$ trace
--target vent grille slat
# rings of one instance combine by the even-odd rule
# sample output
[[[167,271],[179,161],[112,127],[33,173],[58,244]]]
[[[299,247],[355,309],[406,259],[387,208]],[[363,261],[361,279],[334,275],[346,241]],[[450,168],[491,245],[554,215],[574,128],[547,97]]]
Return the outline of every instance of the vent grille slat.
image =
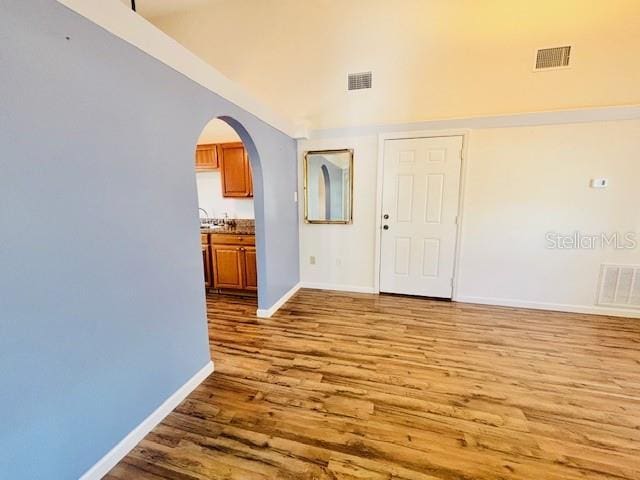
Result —
[[[348,75],[348,90],[354,90],[367,89],[372,88],[372,72],[363,72],[359,73],[353,73]]]
[[[601,305],[640,309],[640,266],[618,265],[602,265],[601,280],[599,287],[598,298],[598,304]]]
[[[616,296],[615,303],[620,304],[628,304],[631,298],[631,289],[634,277],[634,270],[630,268],[622,268],[620,272],[617,291],[616,292]]]
[[[559,47],[541,49],[537,50],[535,69],[538,70],[544,69],[568,67],[570,63],[571,46],[565,46]]]
[[[640,305],[640,268],[634,277],[634,281],[631,290],[631,294],[630,303],[633,305]]]

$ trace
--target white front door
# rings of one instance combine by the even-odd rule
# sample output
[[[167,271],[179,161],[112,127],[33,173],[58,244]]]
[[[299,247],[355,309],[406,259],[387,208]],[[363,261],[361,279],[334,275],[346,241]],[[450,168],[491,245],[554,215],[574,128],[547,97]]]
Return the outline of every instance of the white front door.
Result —
[[[447,298],[452,296],[462,155],[462,136],[445,136],[441,137],[389,140],[385,140],[384,149],[382,220],[380,270],[380,291],[384,292]]]

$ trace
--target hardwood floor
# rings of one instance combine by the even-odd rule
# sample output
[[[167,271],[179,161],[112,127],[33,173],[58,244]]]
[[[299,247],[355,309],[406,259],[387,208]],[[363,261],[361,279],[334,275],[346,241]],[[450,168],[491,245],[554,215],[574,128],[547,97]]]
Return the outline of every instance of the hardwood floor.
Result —
[[[591,316],[439,302],[412,298],[302,290],[271,319],[255,318],[255,300],[216,296],[208,298],[210,339],[216,371],[105,478],[109,480],[136,479],[395,479],[462,480],[495,479],[557,480],[562,479],[640,479],[640,320]]]

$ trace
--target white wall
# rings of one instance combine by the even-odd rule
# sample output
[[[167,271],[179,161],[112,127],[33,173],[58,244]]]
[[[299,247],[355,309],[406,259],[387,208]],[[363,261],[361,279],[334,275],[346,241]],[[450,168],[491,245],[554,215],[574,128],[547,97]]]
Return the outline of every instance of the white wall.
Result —
[[[200,172],[196,174],[199,207],[205,209],[212,218],[223,218],[226,212],[230,218],[241,219],[254,219],[254,204],[253,199],[242,198],[238,199],[223,197],[220,169],[215,171]],[[212,119],[204,128],[198,140],[198,144],[239,142],[240,138],[233,128],[223,121],[218,119]]]
[[[458,0],[454,1],[400,0],[332,0],[312,1],[218,0],[194,7],[185,2],[183,11],[163,16],[151,0],[139,8],[154,24],[263,101],[292,118],[308,122],[310,129],[417,122],[427,120],[635,104],[640,103],[640,27],[640,2],[636,0]],[[554,71],[532,72],[536,48],[572,45],[572,68]],[[347,92],[347,73],[373,71],[373,89]],[[244,34],[237,35],[239,24]]]
[[[467,167],[457,299],[465,301],[526,305],[572,310],[588,310],[593,308],[601,262],[640,264],[640,250],[551,250],[546,248],[545,234],[549,231],[570,233],[577,230],[587,233],[640,231],[640,188],[640,120],[528,127],[484,129],[472,130],[468,138]],[[377,135],[299,141],[299,161],[301,166],[303,150],[323,148],[354,148],[354,225],[301,225],[301,278],[304,283],[365,291],[374,289]],[[607,177],[611,183],[607,190],[589,189],[589,180],[595,177]],[[309,258],[316,255],[316,265],[310,265]]]
[[[359,291],[373,291],[374,265],[375,211],[376,184],[377,136],[365,136],[361,137],[317,140],[303,140],[298,142],[299,156],[299,202],[301,225],[300,230],[301,280],[309,286],[320,288],[335,288]],[[304,224],[304,204],[302,160],[303,152],[309,150],[339,149],[350,148],[354,150],[354,207],[353,224],[346,225]],[[310,256],[315,256],[315,266],[310,263]]]
[[[628,121],[573,125],[481,130],[472,132],[470,139],[470,160],[464,210],[463,230],[458,297],[466,300],[504,303],[511,301],[558,305],[590,306],[594,305],[601,263],[640,264],[640,250],[597,249],[593,250],[548,250],[545,234],[550,231],[570,234],[575,231],[592,234],[604,232],[640,232],[640,187],[640,121]],[[590,178],[608,177],[610,187],[602,190],[589,188]]]
[[[230,218],[241,219],[254,219],[254,203],[252,199],[242,198],[243,199],[226,198],[222,196],[222,191],[221,174],[219,170],[207,172],[200,172],[196,174],[199,207],[205,209],[212,218],[223,218],[226,212]]]

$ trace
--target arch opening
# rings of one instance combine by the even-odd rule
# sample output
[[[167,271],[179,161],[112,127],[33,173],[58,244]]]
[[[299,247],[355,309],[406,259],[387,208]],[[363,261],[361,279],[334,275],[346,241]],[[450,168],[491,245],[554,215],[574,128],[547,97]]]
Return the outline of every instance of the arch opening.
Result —
[[[238,295],[255,297],[257,302],[261,294],[261,286],[264,282],[264,257],[262,191],[262,171],[259,154],[251,135],[241,123],[229,116],[218,116],[209,121],[202,130],[195,146],[195,161],[204,281],[208,301],[219,295]]]

